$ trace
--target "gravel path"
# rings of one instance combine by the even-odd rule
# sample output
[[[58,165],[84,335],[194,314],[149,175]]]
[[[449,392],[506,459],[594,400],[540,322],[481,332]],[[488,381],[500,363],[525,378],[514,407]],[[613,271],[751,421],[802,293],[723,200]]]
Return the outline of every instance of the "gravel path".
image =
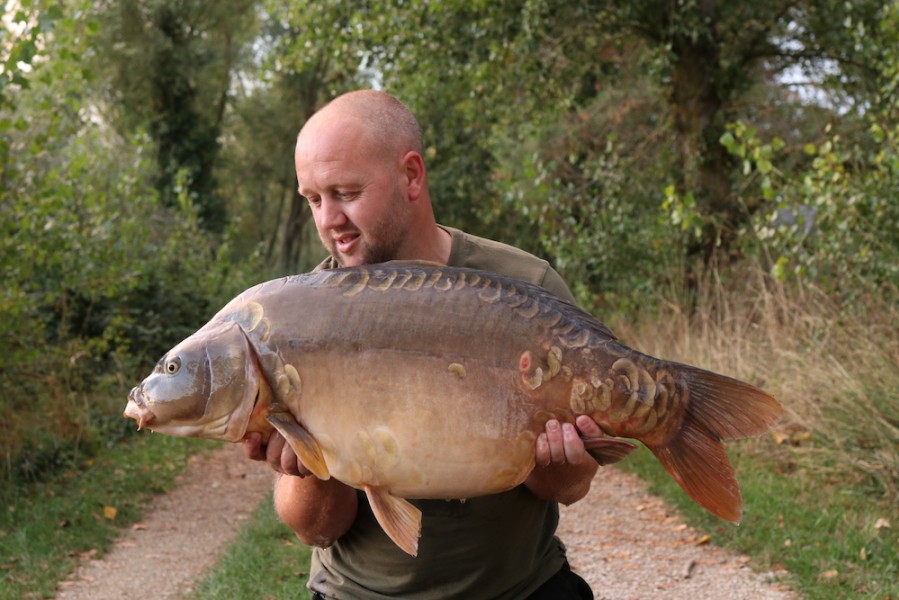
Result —
[[[116,542],[112,550],[101,559],[85,561],[61,586],[56,600],[157,600],[182,598],[214,563],[254,510],[270,491],[273,477],[267,465],[246,460],[237,444],[227,444],[207,457],[194,456],[185,470],[179,477],[177,486],[172,492],[155,498],[148,507],[143,520],[125,532]]]
[[[797,596],[766,582],[766,576],[753,573],[747,566],[747,559],[705,542],[659,499],[649,495],[642,480],[613,468],[601,469],[588,497],[572,506],[563,508],[559,534],[568,547],[572,567],[589,581],[599,600],[622,600],[664,598],[668,600],[795,600]],[[237,533],[243,523],[270,491],[272,476],[266,465],[245,460],[238,445],[227,445],[206,458],[196,457],[179,479],[179,485],[170,493],[154,500],[143,521],[124,533],[103,559],[86,561],[61,586],[56,600],[176,599],[189,592]]]
[[[747,566],[748,558],[715,546],[704,536],[686,525],[676,511],[646,491],[647,485],[636,476],[611,467],[600,470],[588,495],[579,502],[563,509],[558,534],[568,548],[571,567],[590,583],[598,600],[641,600],[649,598],[672,600],[794,600],[798,597],[780,586],[765,582],[772,577],[755,573]]]

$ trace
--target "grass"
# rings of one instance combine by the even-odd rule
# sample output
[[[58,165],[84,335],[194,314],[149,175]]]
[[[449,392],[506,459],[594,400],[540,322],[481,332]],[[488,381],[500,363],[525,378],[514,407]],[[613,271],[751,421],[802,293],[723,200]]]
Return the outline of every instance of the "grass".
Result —
[[[654,490],[675,501],[692,523],[709,532],[717,543],[751,554],[760,568],[787,571],[793,586],[808,600],[860,597],[896,600],[899,596],[899,344],[899,306],[887,300],[895,294],[871,295],[846,306],[814,287],[781,284],[757,270],[732,275],[731,281],[707,281],[691,311],[682,302],[672,301],[658,315],[613,326],[624,342],[653,355],[693,364],[755,383],[778,398],[786,408],[786,417],[771,436],[729,444],[746,503],[745,522],[734,528],[704,513],[680,491],[649,454],[623,463],[651,482]]]
[[[5,486],[0,493],[0,600],[15,600],[52,597],[59,582],[71,572],[81,556],[102,556],[123,527],[139,520],[144,505],[151,496],[171,489],[176,475],[185,467],[187,456],[215,447],[209,442],[142,435],[133,437],[129,443],[120,442],[102,451],[92,459],[55,475],[44,482]]]
[[[249,598],[270,599],[291,599],[310,598],[311,594],[306,587],[311,552],[309,548],[298,541],[292,531],[278,520],[270,500],[262,503],[253,516],[214,568],[197,587],[191,598],[195,600],[237,600]]]
[[[758,570],[774,572],[781,580],[808,600],[831,600],[860,597],[886,600],[899,598],[899,543],[895,529],[877,528],[878,520],[884,518],[896,524],[897,507],[873,501],[864,491],[817,479],[813,473],[779,472],[783,459],[772,441],[750,449],[743,448],[744,443],[731,444],[731,454],[744,497],[744,517],[739,527],[720,520],[706,512],[685,495],[648,452],[637,452],[621,465],[650,482],[650,491],[666,498],[679,509],[691,525],[710,535],[713,543],[744,553],[752,557],[752,566]]]

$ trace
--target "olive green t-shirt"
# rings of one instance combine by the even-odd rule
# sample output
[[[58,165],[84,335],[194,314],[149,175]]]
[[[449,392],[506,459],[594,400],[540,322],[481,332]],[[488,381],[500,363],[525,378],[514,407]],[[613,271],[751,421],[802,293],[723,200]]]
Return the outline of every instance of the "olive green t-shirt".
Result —
[[[558,503],[539,500],[522,484],[508,492],[465,500],[411,500],[422,512],[422,528],[418,557],[408,556],[389,539],[375,519],[364,493],[359,492],[358,514],[349,531],[327,549],[314,548],[308,587],[330,599],[353,600],[392,598],[409,598],[421,600],[478,599],[514,600],[526,597],[560,569],[565,559],[565,548],[555,534],[559,518]],[[453,235],[449,266],[473,268],[495,272],[541,286],[572,303],[573,297],[561,278],[547,262],[516,248],[446,228]],[[328,259],[319,268],[336,266]]]

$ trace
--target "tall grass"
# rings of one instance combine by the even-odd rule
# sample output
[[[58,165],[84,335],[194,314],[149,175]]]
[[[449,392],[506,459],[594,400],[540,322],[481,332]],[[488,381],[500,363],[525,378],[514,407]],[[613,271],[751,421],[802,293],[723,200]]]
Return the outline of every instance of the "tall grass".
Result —
[[[651,460],[637,458],[622,464],[650,480],[652,489],[675,502],[693,524],[711,533],[714,541],[754,556],[755,566],[780,573],[808,600],[865,597],[894,600],[899,597],[899,537],[895,529],[899,523],[899,313],[895,290],[855,295],[850,303],[815,286],[777,281],[757,267],[705,279],[688,302],[678,294],[640,318],[610,323],[624,342],[650,354],[695,365],[752,382],[776,396],[785,406],[786,416],[769,436],[727,445],[743,490],[745,509],[742,527],[729,527],[698,509]]]
[[[666,302],[656,316],[613,324],[616,332],[627,343],[653,355],[693,364],[754,383],[780,399],[787,412],[774,434],[776,442],[790,447],[789,459],[845,484],[861,485],[894,505],[899,499],[899,305],[891,301],[895,293],[869,294],[848,305],[815,286],[795,282],[783,283],[755,266],[730,274],[726,280],[716,274],[705,279],[691,303],[682,298]]]

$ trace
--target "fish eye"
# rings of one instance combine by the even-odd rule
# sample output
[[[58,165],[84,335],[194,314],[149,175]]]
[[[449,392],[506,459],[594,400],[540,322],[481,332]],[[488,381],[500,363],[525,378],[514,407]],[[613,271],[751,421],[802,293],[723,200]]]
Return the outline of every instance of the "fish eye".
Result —
[[[174,357],[165,361],[163,368],[166,374],[173,375],[177,373],[180,369],[181,364],[180,357]]]

